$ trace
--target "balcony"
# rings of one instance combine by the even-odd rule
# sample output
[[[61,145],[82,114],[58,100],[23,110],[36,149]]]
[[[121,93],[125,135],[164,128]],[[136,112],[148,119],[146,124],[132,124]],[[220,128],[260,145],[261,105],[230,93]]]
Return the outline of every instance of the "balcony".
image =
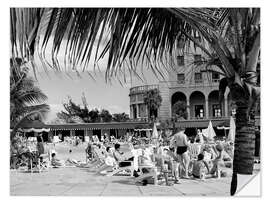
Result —
[[[170,85],[171,88],[186,87],[214,87],[218,86],[219,83],[217,81],[213,82],[212,80],[206,80],[200,79],[202,80],[195,80],[197,81],[193,80],[192,82],[192,80],[176,81],[168,81]]]
[[[145,85],[143,86],[138,86],[130,88],[130,95],[133,94],[143,93],[149,90],[156,89],[160,88],[159,87],[158,85]]]

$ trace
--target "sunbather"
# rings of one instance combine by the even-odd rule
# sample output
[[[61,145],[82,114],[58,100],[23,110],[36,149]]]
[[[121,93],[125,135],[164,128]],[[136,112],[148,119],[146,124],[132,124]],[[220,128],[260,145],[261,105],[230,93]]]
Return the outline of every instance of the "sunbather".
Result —
[[[65,166],[65,162],[62,160],[57,159],[56,157],[56,153],[52,153],[51,157],[52,155],[51,160],[51,165],[55,167],[58,167]]]
[[[222,145],[223,144],[217,144],[215,148],[218,155],[217,156],[213,161],[213,166],[211,170],[211,174],[216,176],[218,178],[222,177],[221,176],[222,168],[225,168],[224,157],[224,149]]]
[[[117,164],[115,159],[113,155],[113,153],[111,147],[107,147],[106,152],[107,152],[105,156],[106,157],[105,160],[104,165],[101,166],[97,171],[97,173],[106,174],[108,170],[109,171],[112,170],[116,165]]]
[[[198,158],[193,164],[192,174],[194,178],[204,179],[206,175],[206,174],[210,172],[209,167],[207,163],[204,159],[204,155],[202,153],[198,155]]]

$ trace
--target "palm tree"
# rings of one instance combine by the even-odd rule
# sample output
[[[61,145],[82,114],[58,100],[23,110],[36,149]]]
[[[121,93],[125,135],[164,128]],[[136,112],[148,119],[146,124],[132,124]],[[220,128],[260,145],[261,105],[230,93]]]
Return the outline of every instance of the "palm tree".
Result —
[[[21,124],[24,120],[34,119],[38,116],[43,117],[48,110],[49,110],[49,106],[43,102],[47,99],[47,96],[34,84],[34,80],[27,76],[27,71],[26,67],[24,63],[21,59],[16,59],[15,61],[11,60],[10,65],[11,69],[10,80],[10,124],[13,128],[11,135],[11,138],[13,138]]]
[[[187,119],[187,106],[185,102],[183,101],[177,101],[172,107],[172,109],[173,115],[177,117],[178,118]]]
[[[157,112],[160,106],[161,106],[162,98],[160,95],[160,91],[157,88],[149,90],[144,93],[144,102],[146,105],[147,106],[148,118],[150,121],[153,117],[154,121],[157,116]]]
[[[106,79],[123,72],[127,69],[131,72],[137,73],[136,67],[137,63],[147,64],[155,73],[163,76],[168,64],[174,56],[177,42],[181,42],[180,44],[183,49],[192,45],[201,49],[207,56],[204,61],[206,68],[214,65],[225,77],[220,84],[220,97],[222,98],[226,87],[230,88],[231,95],[237,106],[236,121],[236,134],[234,160],[234,170],[231,188],[231,194],[235,194],[237,174],[252,174],[253,168],[254,142],[255,131],[253,111],[256,100],[259,96],[260,89],[257,83],[257,75],[256,68],[258,64],[260,52],[260,8],[129,8],[50,8],[42,9],[38,8],[20,9],[11,8],[11,45],[12,57],[22,56],[28,60],[33,61],[33,57],[36,52],[52,69],[63,70],[59,63],[57,55],[61,47],[65,47],[65,67],[72,69],[79,69],[85,70],[92,54],[92,49],[96,50],[94,57],[94,65],[108,53],[108,60],[106,74]],[[53,44],[51,52],[52,62],[44,60],[47,44],[51,40]]]

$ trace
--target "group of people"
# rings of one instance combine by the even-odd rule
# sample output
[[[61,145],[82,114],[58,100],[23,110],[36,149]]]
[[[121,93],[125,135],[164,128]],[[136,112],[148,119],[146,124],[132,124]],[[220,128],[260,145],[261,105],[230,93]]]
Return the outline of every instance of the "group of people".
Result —
[[[141,153],[129,153],[123,153],[122,146],[118,143],[105,142],[93,143],[89,143],[86,151],[90,159],[94,160],[95,156],[99,153],[99,160],[101,156],[104,161],[101,164],[97,162],[93,161],[90,167],[98,173],[110,175],[118,168],[126,167],[135,162],[139,165],[135,167],[133,173],[136,179],[143,182],[153,180],[157,183],[158,168],[165,179],[167,185],[168,183],[168,175],[171,175],[174,179],[174,183],[180,183],[180,178],[187,178],[185,179],[194,178],[203,179],[208,176],[220,178],[220,177],[228,175],[230,170],[228,170],[232,165],[232,158],[231,153],[232,147],[228,153],[224,147],[233,145],[230,143],[208,143],[204,141],[202,136],[198,133],[194,141],[201,147],[195,158],[191,156],[190,148],[192,144],[188,139],[183,129],[178,129],[180,130],[171,137],[169,146],[164,146],[162,142],[157,145],[142,146],[136,151]],[[133,145],[130,142],[129,145]]]
[[[233,149],[233,144],[224,142],[225,143],[218,142],[210,143],[206,141],[199,130],[194,140],[192,143],[184,132],[185,129],[179,129],[178,132],[171,136],[169,143],[159,140],[159,142],[153,142],[149,144],[141,145],[136,147],[131,139],[124,142],[121,142],[115,138],[111,139],[107,139],[107,135],[103,141],[90,141],[86,149],[87,157],[89,161],[86,163],[79,162],[75,160],[68,159],[65,161],[58,159],[55,151],[50,154],[51,158],[50,162],[52,166],[57,167],[68,165],[72,165],[80,167],[87,167],[94,170],[98,174],[105,174],[109,176],[114,174],[121,169],[126,168],[132,169],[132,175],[137,179],[135,180],[144,183],[154,181],[154,185],[157,183],[160,173],[168,186],[169,184],[168,177],[172,176],[176,184],[181,182],[180,179],[183,178],[187,179],[192,178],[204,179],[209,176],[219,178],[228,174],[232,165]],[[37,138],[37,153],[42,163],[42,156],[45,152],[42,139],[39,135]],[[195,146],[199,148],[194,156],[191,151],[191,148]]]

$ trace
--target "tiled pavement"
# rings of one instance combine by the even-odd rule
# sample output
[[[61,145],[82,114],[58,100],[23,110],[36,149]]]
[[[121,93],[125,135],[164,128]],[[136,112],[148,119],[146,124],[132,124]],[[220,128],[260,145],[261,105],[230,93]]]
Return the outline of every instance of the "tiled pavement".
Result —
[[[51,169],[47,172],[39,173],[28,173],[12,171],[10,173],[10,194],[14,196],[85,196],[119,196],[117,195],[126,196],[152,196],[150,195],[164,196],[229,196],[231,177],[218,179],[211,178],[204,181],[188,179],[181,179],[181,184],[176,184],[173,186],[158,185],[160,186],[148,185],[146,186],[136,185],[132,177],[124,176],[118,176],[108,177],[100,175],[96,175],[85,168],[59,168],[55,169]],[[57,146],[58,158],[65,160],[70,158],[83,161],[85,146],[76,147],[64,146],[61,145]],[[252,177],[243,177],[246,179],[239,179],[238,183],[243,185]],[[72,149],[72,154],[68,153],[69,149]],[[258,165],[255,174],[259,170]]]
[[[60,168],[56,169],[51,169],[47,172],[37,173],[29,173],[10,171],[10,194],[16,196],[56,196],[88,196],[92,195],[97,196],[150,196],[154,195],[161,196],[181,196],[185,195],[192,196],[229,196],[230,178],[212,179],[207,179],[204,181],[189,179],[181,179],[181,184],[176,184],[172,186],[159,185],[157,186],[152,185],[142,186],[134,183],[134,178],[127,176],[117,176],[109,177],[98,175],[88,171],[88,169],[76,168]]]

